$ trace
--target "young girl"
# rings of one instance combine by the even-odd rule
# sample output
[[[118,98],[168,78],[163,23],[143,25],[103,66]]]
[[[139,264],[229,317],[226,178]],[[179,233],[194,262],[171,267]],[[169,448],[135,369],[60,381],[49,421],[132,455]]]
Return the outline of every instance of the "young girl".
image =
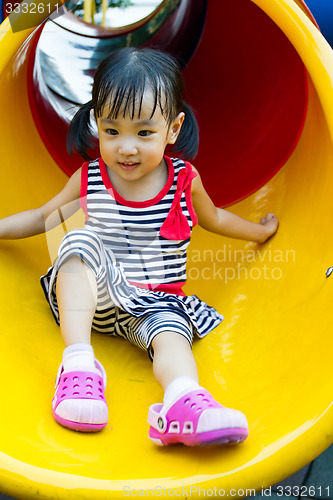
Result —
[[[226,236],[263,242],[277,231],[278,221],[274,214],[268,214],[258,223],[249,222],[227,211],[215,207],[202,185],[199,174],[187,160],[194,157],[198,148],[198,127],[192,111],[182,99],[183,81],[176,62],[164,53],[150,49],[125,48],[111,54],[100,64],[95,74],[91,101],[82,106],[73,119],[68,136],[69,151],[77,150],[85,159],[92,142],[91,116],[96,119],[101,157],[86,163],[71,177],[62,191],[40,208],[11,216],[0,221],[0,238],[21,238],[41,233],[57,224],[59,210],[66,219],[81,207],[86,215],[85,227],[67,233],[61,244],[55,265],[40,280],[66,346],[57,378],[56,389],[52,404],[54,419],[63,426],[80,431],[96,431],[105,427],[108,419],[107,404],[104,395],[106,376],[102,364],[95,359],[90,340],[92,328],[104,334],[121,336],[147,351],[153,363],[154,376],[164,391],[163,403],[151,406],[148,415],[150,440],[158,444],[201,445],[243,441],[249,435],[246,417],[239,411],[223,407],[199,384],[196,364],[190,347],[194,336],[203,337],[221,322],[222,316],[194,295],[186,297],[182,289],[186,279],[186,249],[190,241],[192,227],[197,223],[206,230]],[[168,145],[184,159],[172,159],[164,154]]]

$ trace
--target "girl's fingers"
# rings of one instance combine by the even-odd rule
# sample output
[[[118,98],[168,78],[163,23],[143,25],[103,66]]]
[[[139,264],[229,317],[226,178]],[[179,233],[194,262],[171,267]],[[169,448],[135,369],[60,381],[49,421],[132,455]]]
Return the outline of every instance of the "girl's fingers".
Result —
[[[267,216],[264,218],[266,222],[274,220],[275,222],[277,219],[277,218],[275,214],[269,213],[265,215]]]

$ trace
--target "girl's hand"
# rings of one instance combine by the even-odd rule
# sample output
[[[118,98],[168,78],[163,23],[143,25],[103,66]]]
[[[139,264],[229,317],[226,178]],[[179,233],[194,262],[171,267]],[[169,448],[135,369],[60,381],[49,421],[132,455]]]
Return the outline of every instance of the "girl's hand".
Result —
[[[260,223],[260,224],[264,226],[266,234],[262,242],[264,242],[276,232],[278,228],[279,223],[277,218],[274,214],[270,213],[267,213],[265,217],[261,218]]]
[[[206,230],[223,236],[262,243],[264,242],[276,232],[278,225],[278,219],[274,214],[268,213],[266,217],[262,218],[260,223],[249,221],[227,210],[215,206],[205,189],[203,185],[198,172],[192,167],[197,174],[192,183],[192,198],[193,206],[198,218],[199,225]]]

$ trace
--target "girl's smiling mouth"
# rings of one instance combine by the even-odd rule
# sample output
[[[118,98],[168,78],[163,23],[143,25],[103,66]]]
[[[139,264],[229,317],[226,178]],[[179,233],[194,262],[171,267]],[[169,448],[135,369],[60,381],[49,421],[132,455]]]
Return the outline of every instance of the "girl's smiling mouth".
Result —
[[[132,170],[136,168],[139,164],[139,162],[118,162],[118,163],[123,170]]]

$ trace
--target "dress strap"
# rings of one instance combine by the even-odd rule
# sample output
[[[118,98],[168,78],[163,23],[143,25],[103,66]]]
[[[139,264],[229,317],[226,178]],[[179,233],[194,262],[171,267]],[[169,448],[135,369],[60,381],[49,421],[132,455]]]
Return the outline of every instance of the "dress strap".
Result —
[[[173,240],[183,240],[188,239],[191,235],[191,229],[187,218],[182,210],[181,203],[181,198],[184,191],[190,186],[192,181],[197,175],[192,169],[190,162],[185,162],[185,168],[183,168],[179,171],[177,181],[177,187],[170,210],[159,232],[162,237]]]
[[[86,221],[88,217],[87,208],[87,203],[88,181],[88,176],[89,162],[86,162],[82,165],[81,170],[81,177],[80,198],[80,205],[85,215]]]

